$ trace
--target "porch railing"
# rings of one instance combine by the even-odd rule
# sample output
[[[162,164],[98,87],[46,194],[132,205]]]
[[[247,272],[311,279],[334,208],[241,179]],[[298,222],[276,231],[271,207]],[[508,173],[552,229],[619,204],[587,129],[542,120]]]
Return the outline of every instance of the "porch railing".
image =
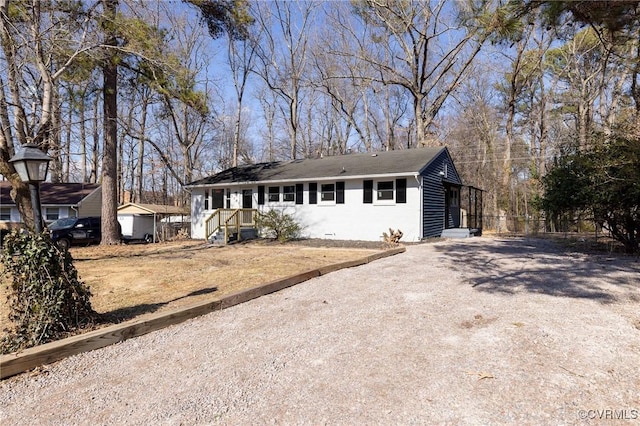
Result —
[[[256,228],[256,223],[257,209],[226,209],[220,208],[213,212],[205,221],[205,236],[208,241],[213,235],[219,231],[224,231],[224,243],[227,244],[231,235],[235,230],[239,242],[241,239],[241,228]]]

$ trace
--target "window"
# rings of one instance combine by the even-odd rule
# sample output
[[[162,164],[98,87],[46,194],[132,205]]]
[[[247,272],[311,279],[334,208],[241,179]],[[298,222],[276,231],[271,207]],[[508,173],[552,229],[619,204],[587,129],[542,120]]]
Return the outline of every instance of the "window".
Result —
[[[383,182],[378,182],[377,187],[377,200],[394,200],[394,185],[393,181],[381,181]]]
[[[406,195],[407,179],[405,178],[399,178],[401,179],[396,179],[396,203],[406,203]]]
[[[11,221],[11,208],[9,207],[4,207],[0,208],[0,221]]]
[[[226,206],[224,206],[228,209],[232,208],[231,207],[231,193],[229,189],[227,189],[226,192],[226,197],[225,202]]]
[[[295,201],[295,186],[284,186],[283,189],[283,201],[287,202],[291,202]]]
[[[342,182],[336,182],[336,204],[344,204],[344,198],[345,182],[341,181]]]
[[[333,184],[322,184],[321,187],[321,201],[334,201],[335,199],[335,185]]]
[[[211,208],[214,209],[222,208],[224,205],[224,189],[213,189],[211,193]]]
[[[317,183],[309,183],[309,204],[317,204]]]
[[[364,180],[363,185],[363,203],[369,204],[373,203],[373,180]]]
[[[46,208],[45,211],[45,220],[48,221],[54,221],[58,219],[59,219],[59,208]]]
[[[258,186],[258,204],[260,205],[264,205],[265,201],[265,187],[261,185],[262,186]]]
[[[207,210],[209,209],[209,191],[207,188],[204,193],[204,209]]]
[[[459,192],[458,188],[450,188],[449,192],[450,194],[450,205],[453,207],[458,207],[459,205]]]
[[[303,198],[304,188],[303,184],[296,184],[295,189],[296,193],[295,194],[295,203],[298,204],[303,204]]]
[[[271,202],[279,202],[280,200],[280,188],[278,187],[269,187],[268,190],[268,201]]]

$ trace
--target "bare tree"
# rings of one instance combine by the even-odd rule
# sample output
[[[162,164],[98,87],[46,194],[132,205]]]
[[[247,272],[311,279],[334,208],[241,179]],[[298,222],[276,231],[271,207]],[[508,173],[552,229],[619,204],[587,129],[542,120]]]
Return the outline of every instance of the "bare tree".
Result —
[[[233,142],[232,167],[238,166],[238,158],[242,151],[241,142],[241,136],[244,99],[247,86],[247,82],[254,64],[255,56],[255,45],[247,40],[235,40],[230,36],[228,36],[228,47],[227,56],[232,75],[233,83],[237,99],[233,137]]]
[[[366,0],[355,3],[357,14],[367,25],[369,39],[368,48],[362,57],[376,72],[368,77],[384,85],[396,85],[404,88],[412,98],[417,134],[418,145],[432,145],[438,142],[429,136],[436,117],[451,94],[459,85],[483,45],[497,31],[506,29],[511,23],[507,6],[490,7],[492,3],[484,3],[480,10],[463,2],[453,4],[445,1],[428,2]],[[458,15],[453,14],[454,6],[459,6]]]
[[[298,150],[300,126],[300,106],[305,88],[304,74],[307,68],[310,31],[310,27],[314,20],[315,2],[309,1],[292,2],[279,0],[272,2],[256,2],[252,12],[259,30],[252,36],[256,47],[256,72],[271,90],[276,93],[282,104],[280,110],[286,120],[289,137],[289,158],[296,159],[298,154]]]
[[[13,184],[11,194],[27,227],[33,229],[33,211],[27,186],[19,178],[12,165],[8,161],[14,153],[16,145],[35,144],[46,152],[51,145],[53,136],[58,134],[55,128],[57,110],[55,93],[57,89],[57,81],[73,62],[86,51],[95,47],[95,41],[89,40],[88,35],[92,27],[92,22],[82,9],[70,9],[69,12],[77,14],[77,20],[65,20],[62,12],[55,20],[51,14],[58,12],[49,4],[36,0],[12,4],[13,9],[9,12],[9,1],[0,0],[0,43],[6,71],[0,79],[0,123],[2,127],[0,134],[0,173]],[[56,52],[54,61],[54,46],[64,46],[65,50]]]

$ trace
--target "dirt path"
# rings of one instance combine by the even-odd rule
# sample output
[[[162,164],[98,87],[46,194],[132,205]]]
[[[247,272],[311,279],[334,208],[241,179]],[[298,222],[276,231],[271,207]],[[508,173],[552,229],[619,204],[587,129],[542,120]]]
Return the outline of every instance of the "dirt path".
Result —
[[[618,416],[636,425],[640,420],[640,264],[637,258],[613,258],[563,252],[550,242],[540,240],[481,238],[410,246],[404,254],[320,277],[286,290],[120,344],[67,359],[34,376],[22,375],[0,383],[0,424],[12,424],[546,424],[598,424]]]

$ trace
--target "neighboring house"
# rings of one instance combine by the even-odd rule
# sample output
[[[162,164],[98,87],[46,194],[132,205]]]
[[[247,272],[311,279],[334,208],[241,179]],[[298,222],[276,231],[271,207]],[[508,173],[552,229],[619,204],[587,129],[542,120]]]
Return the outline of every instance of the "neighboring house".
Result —
[[[457,228],[461,226],[460,190],[463,186],[447,148],[422,148],[417,149],[335,156],[320,158],[239,166],[191,183],[187,187],[191,192],[191,238],[211,238],[208,220],[217,209],[256,209],[263,212],[273,208],[281,209],[290,214],[302,225],[304,237],[353,240],[380,240],[383,232],[400,229],[404,234],[403,241],[416,241],[430,237],[439,237],[445,228]]]
[[[97,184],[67,183],[51,183],[45,182],[40,185],[40,194],[43,218],[47,224],[60,218],[70,217],[101,216],[102,198],[101,185]],[[19,211],[10,196],[11,186],[9,182],[3,180],[0,184],[0,229],[7,229],[21,226],[22,222]]]

